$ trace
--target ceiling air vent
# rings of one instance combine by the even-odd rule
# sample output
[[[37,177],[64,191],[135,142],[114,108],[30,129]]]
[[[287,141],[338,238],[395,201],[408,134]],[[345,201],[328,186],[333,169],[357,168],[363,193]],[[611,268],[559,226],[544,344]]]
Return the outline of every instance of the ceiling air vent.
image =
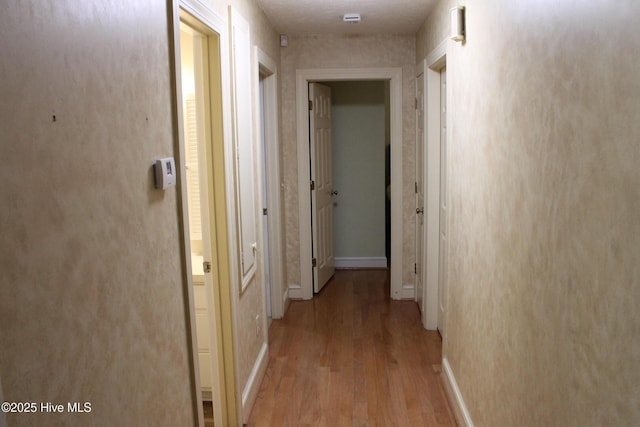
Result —
[[[358,23],[361,21],[361,17],[360,14],[354,13],[348,13],[350,14],[345,14],[343,17],[343,21],[347,23],[354,23],[352,24]]]

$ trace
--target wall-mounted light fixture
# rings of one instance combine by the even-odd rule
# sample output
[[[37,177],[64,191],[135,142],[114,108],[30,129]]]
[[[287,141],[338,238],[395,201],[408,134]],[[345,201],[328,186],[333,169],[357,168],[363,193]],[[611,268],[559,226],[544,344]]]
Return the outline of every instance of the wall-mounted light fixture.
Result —
[[[457,42],[461,42],[465,41],[465,6],[457,6],[451,9],[451,39]]]

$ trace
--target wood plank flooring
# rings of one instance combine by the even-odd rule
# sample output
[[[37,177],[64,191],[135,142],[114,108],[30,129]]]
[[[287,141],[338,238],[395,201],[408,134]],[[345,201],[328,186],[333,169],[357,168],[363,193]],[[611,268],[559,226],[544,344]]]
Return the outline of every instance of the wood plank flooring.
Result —
[[[456,426],[454,418],[448,405],[440,376],[441,340],[438,333],[424,330],[421,325],[419,311],[415,301],[390,301],[388,270],[338,270],[322,292],[309,301],[292,301],[284,320],[273,320],[269,333],[269,364],[248,423],[251,427],[272,426],[332,426]]]

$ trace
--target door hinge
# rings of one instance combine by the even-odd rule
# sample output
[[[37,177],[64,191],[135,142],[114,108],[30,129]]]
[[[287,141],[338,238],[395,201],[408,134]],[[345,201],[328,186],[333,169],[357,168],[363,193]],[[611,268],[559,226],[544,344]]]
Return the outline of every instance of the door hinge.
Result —
[[[265,215],[266,217],[267,213],[267,208],[263,208],[263,215]]]
[[[415,101],[415,108],[417,111],[418,107],[418,99],[416,96]]]
[[[312,267],[314,267],[314,269],[317,265],[317,260],[318,259],[314,258],[312,260]]]
[[[315,190],[315,181],[312,180],[310,183],[310,188],[311,190]]]
[[[418,264],[414,263],[414,274],[417,274],[417,265]]]
[[[417,182],[413,183],[415,184],[415,192],[417,195],[418,191],[418,184]]]
[[[308,110],[311,111],[313,110],[313,102],[314,101],[310,100],[308,102]]]

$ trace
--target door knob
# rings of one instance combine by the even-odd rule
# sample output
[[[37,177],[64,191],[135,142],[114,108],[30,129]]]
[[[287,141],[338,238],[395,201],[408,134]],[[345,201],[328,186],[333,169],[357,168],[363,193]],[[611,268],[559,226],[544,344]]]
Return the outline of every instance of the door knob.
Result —
[[[423,208],[416,208],[416,214],[421,214],[425,211],[424,210]]]

